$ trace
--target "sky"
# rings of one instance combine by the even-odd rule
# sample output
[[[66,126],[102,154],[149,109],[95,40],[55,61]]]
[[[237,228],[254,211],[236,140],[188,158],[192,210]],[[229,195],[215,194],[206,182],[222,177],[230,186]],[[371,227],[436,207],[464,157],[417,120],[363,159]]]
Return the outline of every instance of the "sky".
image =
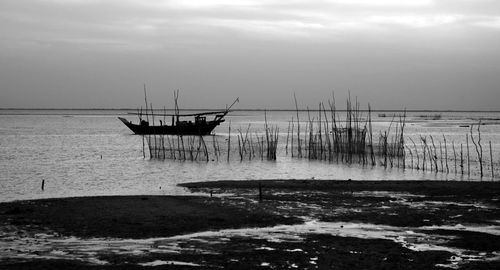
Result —
[[[344,104],[349,92],[353,98],[357,97],[363,108],[368,103],[376,109],[500,110],[500,0],[242,0],[1,0],[0,5],[0,108],[136,108],[144,105],[143,87],[145,83],[150,103],[156,108],[173,107],[173,91],[180,89],[180,108],[220,108],[240,97],[238,108],[284,109],[295,107],[293,95],[297,96],[299,106],[315,108],[335,95],[337,103]]]

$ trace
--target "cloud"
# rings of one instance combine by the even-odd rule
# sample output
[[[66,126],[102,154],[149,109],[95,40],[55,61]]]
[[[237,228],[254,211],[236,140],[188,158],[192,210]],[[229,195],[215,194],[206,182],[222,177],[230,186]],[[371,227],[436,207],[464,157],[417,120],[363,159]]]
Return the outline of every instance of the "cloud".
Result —
[[[117,39],[116,46],[124,49],[123,42],[139,44],[148,43],[157,45],[139,47],[154,49],[159,48],[166,43],[182,43],[187,40],[192,42],[199,38],[201,43],[212,34],[215,38],[225,37],[229,38],[234,37],[274,39],[279,40],[306,37],[320,42],[337,40],[344,35],[348,36],[368,34],[372,31],[398,31],[402,28],[426,28],[431,32],[433,27],[467,27],[471,26],[498,29],[498,18],[500,14],[491,14],[498,5],[488,0],[452,0],[377,0],[297,0],[284,2],[276,0],[246,0],[242,1],[220,0],[77,0],[30,0],[22,1],[4,0],[0,5],[0,30],[4,35],[3,42],[23,39],[44,40],[74,40],[75,45],[80,40],[89,40],[88,47],[94,39],[96,49],[105,44],[114,44],[108,40]]]
[[[441,14],[435,14],[431,15],[395,15],[377,16],[373,16],[366,19],[367,24],[368,23],[396,25],[404,26],[413,28],[413,27],[417,28],[430,27],[456,23],[460,22],[464,17],[463,15]]]
[[[222,95],[236,91],[259,104],[265,95],[278,103],[291,91],[302,89],[318,94],[305,94],[313,101],[325,90],[329,92],[331,88],[368,90],[364,93],[377,98],[384,91],[411,99],[420,95],[420,89],[425,88],[426,93],[458,91],[466,94],[472,87],[476,91],[497,91],[498,57],[500,18],[500,3],[496,0],[276,0],[191,0],[1,0],[0,5],[0,90],[9,89],[13,96],[24,89],[26,93],[42,91],[35,96],[45,96],[53,89],[75,89],[67,99],[77,96],[85,96],[89,89],[115,89],[105,94],[125,99],[129,96],[120,92],[144,81],[153,81],[162,90],[171,88],[193,89],[195,98],[202,91],[218,92]],[[130,100],[130,104],[135,104],[135,98]],[[9,103],[6,98],[1,105]]]
[[[429,6],[435,2],[432,0],[406,0],[400,1],[402,0],[375,0],[377,1],[371,0],[326,0],[327,3],[330,3],[342,5],[351,5],[367,7],[408,7]]]
[[[500,30],[500,16],[497,17],[493,17],[481,18],[472,23],[474,25],[481,27],[490,28],[498,30]]]

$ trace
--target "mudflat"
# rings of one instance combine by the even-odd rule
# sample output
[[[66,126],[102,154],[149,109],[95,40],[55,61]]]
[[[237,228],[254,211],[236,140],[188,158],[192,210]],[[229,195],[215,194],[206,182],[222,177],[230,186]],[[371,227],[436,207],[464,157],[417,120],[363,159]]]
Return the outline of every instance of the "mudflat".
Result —
[[[39,268],[62,269],[72,268],[81,269],[101,268],[134,269],[213,269],[217,268],[248,269],[443,269],[451,267],[461,269],[496,269],[500,267],[500,182],[430,181],[342,181],[310,180],[262,180],[258,181],[225,181],[189,183],[180,185],[198,194],[194,196],[121,196],[62,198],[0,203],[0,223],[3,229],[0,238],[0,269],[22,269]],[[70,245],[60,243],[65,241],[75,241]]]
[[[149,238],[156,237],[164,237],[201,231],[229,228],[270,226],[277,224],[289,224],[300,220],[292,218],[287,218],[262,212],[249,212],[244,209],[220,204],[220,199],[195,196],[111,196],[107,197],[78,197],[9,202],[0,204],[0,222],[15,225],[29,225],[40,229],[48,228],[63,235],[85,237]]]

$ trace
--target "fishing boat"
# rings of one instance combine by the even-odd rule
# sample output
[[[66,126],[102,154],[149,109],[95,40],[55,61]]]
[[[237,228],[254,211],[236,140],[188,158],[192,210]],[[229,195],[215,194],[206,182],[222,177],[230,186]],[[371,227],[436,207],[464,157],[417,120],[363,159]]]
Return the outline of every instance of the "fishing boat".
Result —
[[[240,99],[236,99],[230,107],[222,111],[216,111],[188,114],[180,114],[177,106],[174,114],[166,114],[150,113],[146,114],[147,120],[143,119],[142,113],[138,113],[139,117],[139,123],[135,124],[128,120],[122,117],[118,117],[126,126],[136,134],[143,135],[149,134],[178,135],[208,135],[219,125],[225,121],[224,117],[230,112],[230,108]],[[163,121],[159,119],[159,125],[150,125],[149,118],[154,119],[154,117],[165,119]],[[166,118],[171,118],[171,123],[167,125]],[[211,116],[214,115],[213,120],[207,120],[207,116]],[[184,120],[189,117],[193,120]]]
[[[134,124],[126,119],[121,117],[118,117],[124,124],[136,134],[144,135],[145,134],[186,135],[208,135],[221,123],[225,121],[224,118],[228,111],[222,111],[218,112],[208,112],[195,114],[161,115],[156,116],[172,116],[172,125],[167,125],[160,120],[160,125],[149,125],[149,122],[143,119],[140,120],[139,124]],[[181,121],[180,118],[189,116],[194,117],[194,121]],[[205,116],[215,114],[215,118],[208,122]]]

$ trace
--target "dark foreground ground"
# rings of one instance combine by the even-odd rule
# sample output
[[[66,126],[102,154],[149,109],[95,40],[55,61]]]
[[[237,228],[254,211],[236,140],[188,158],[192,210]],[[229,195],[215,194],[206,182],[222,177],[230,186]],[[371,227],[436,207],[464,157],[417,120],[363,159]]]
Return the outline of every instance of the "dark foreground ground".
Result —
[[[0,203],[0,269],[221,269],[424,269],[445,269],[449,267],[464,269],[500,269],[500,200],[500,183],[485,182],[383,181],[357,181],[270,180],[266,181],[229,181],[192,183],[182,185],[192,191],[207,195],[175,197],[171,196],[125,196],[52,199]],[[376,229],[352,230],[359,224],[367,224]],[[441,247],[420,249],[422,243]],[[238,228],[258,228],[251,230],[238,230]]]

